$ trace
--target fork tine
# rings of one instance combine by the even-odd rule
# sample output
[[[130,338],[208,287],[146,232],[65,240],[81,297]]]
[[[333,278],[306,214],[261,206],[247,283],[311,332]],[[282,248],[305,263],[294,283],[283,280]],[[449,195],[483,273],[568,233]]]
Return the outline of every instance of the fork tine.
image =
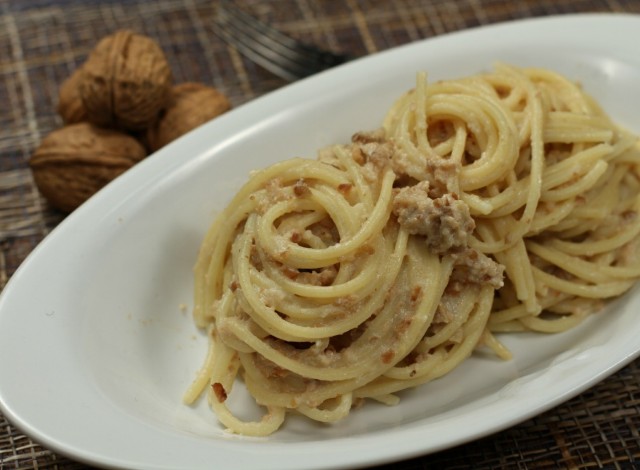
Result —
[[[274,45],[283,46],[288,50],[282,49],[283,54],[290,51],[289,57],[294,58],[302,57],[304,59],[315,62],[325,63],[329,66],[337,65],[349,59],[346,54],[338,54],[322,50],[314,46],[309,45],[299,41],[260,21],[256,18],[235,6],[230,0],[220,0],[225,13],[236,18],[239,21],[243,23],[246,27],[251,28],[257,33]],[[301,52],[307,53],[307,56],[301,56]]]
[[[294,58],[289,57],[290,51],[286,49],[273,44],[263,44],[262,40],[250,31],[246,31],[235,23],[227,21],[218,24],[218,28],[216,31],[225,41],[235,47],[240,52],[256,63],[278,75],[288,80],[293,81],[315,73],[317,69],[312,62],[306,61],[300,63]]]
[[[228,0],[223,0],[220,5],[217,26],[214,31],[224,40],[235,47],[242,53],[258,64],[278,75],[288,80],[296,80],[346,61],[348,57],[344,55],[338,55],[319,50],[311,46],[304,45],[272,28],[234,6]]]

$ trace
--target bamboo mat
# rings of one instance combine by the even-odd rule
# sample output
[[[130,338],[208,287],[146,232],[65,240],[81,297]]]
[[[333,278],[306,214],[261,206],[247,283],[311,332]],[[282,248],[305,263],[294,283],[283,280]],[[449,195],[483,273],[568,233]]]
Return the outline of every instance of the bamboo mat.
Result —
[[[198,81],[211,84],[227,95],[235,107],[287,84],[220,42],[211,31],[216,2],[211,0],[114,0],[58,1],[51,5],[51,0],[0,0],[0,290],[31,250],[65,217],[47,206],[36,190],[26,162],[42,138],[62,124],[55,112],[59,85],[85,58],[98,39],[121,27],[147,34],[158,41],[168,57],[177,82]],[[387,469],[473,468],[478,469],[511,468],[520,469],[567,468],[640,468],[640,361],[636,361],[595,387],[548,412],[492,436],[439,453],[381,467]],[[640,12],[640,2],[629,0],[559,0],[527,1],[484,0],[278,0],[267,2],[248,0],[235,3],[293,36],[356,55],[364,55],[420,39],[480,25],[521,18],[579,12]],[[36,444],[0,416],[0,469],[72,469],[85,467]]]

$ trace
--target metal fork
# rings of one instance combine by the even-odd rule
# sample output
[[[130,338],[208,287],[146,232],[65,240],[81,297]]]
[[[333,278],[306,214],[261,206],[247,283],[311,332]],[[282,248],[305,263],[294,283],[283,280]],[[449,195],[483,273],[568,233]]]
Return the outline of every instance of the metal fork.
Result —
[[[242,54],[276,75],[289,81],[294,81],[343,63],[351,59],[349,55],[330,52],[295,40],[238,8],[230,0],[220,0],[214,32],[230,45],[234,47]]]

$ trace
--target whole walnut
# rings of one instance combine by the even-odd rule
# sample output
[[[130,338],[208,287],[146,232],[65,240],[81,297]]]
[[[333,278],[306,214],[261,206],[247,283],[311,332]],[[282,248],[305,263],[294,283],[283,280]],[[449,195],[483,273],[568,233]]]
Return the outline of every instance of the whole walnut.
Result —
[[[140,143],[129,135],[116,131],[99,128],[89,123],[84,122],[63,127],[50,133],[41,143],[32,156],[29,163],[38,189],[52,206],[64,212],[71,212],[109,182],[144,158],[147,152]]]
[[[229,110],[232,106],[226,96],[215,88],[199,83],[185,83],[173,86],[168,105],[157,122],[148,129],[147,136],[147,144],[151,150],[155,151],[193,129]]]
[[[170,67],[162,49],[150,38],[124,29],[102,39],[90,54],[82,68],[82,76],[79,89],[81,98],[90,122],[102,127],[113,128],[136,131],[147,128],[157,117],[168,101],[172,83],[172,75]]]
[[[59,97],[57,109],[58,113],[66,124],[70,124],[85,121],[88,119],[87,113],[80,96],[79,87],[82,76],[82,70],[78,67],[62,84],[59,91]]]

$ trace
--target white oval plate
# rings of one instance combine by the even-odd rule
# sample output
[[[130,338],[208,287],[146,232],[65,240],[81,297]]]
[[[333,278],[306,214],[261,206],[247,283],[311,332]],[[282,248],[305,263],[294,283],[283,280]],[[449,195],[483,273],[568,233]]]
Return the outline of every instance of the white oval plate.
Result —
[[[516,358],[506,363],[489,356],[476,355],[447,377],[404,394],[396,408],[369,403],[338,424],[325,427],[292,417],[280,432],[262,440],[227,435],[203,402],[194,408],[181,405],[181,396],[202,361],[207,343],[180,304],[191,305],[191,270],[201,238],[212,218],[247,177],[249,171],[294,156],[314,156],[319,147],[348,140],[354,131],[377,128],[393,100],[413,85],[417,70],[428,70],[431,80],[457,77],[487,70],[495,61],[549,67],[581,82],[616,120],[639,133],[640,129],[640,54],[640,20],[637,16],[581,15],[539,19],[496,25],[426,40],[359,60],[287,87],[230,112],[167,147],[122,176],[70,216],[39,245],[14,275],[0,298],[0,409],[14,424],[48,448],[92,464],[128,468],[210,468],[263,469],[342,468],[380,463],[440,450],[503,429],[570,398],[631,361],[640,351],[640,292],[636,289],[570,332],[553,336],[526,334],[503,337]],[[237,406],[247,398],[235,396]]]

